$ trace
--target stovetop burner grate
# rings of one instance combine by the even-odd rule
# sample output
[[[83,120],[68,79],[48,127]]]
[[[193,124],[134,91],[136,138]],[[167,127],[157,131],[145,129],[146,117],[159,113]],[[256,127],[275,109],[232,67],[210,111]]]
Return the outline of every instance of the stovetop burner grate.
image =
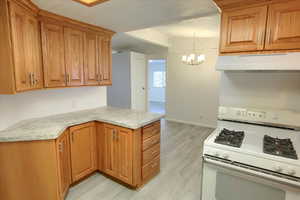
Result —
[[[297,160],[298,158],[297,154],[294,148],[292,141],[289,139],[284,139],[274,138],[267,135],[265,135],[264,138],[263,149],[264,153],[274,155]]]
[[[216,136],[215,143],[221,144],[238,148],[240,148],[242,144],[244,138],[244,134],[245,135],[243,131],[232,131],[227,129],[223,129],[217,137]]]

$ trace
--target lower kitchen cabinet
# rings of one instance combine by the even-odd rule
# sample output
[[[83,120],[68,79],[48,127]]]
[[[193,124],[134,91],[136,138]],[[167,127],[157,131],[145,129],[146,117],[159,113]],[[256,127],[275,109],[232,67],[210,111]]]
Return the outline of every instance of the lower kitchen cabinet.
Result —
[[[133,152],[132,148],[133,142],[133,130],[123,128],[116,126],[105,124],[104,127],[104,166],[103,171],[108,174],[128,184],[133,185]]]
[[[91,122],[74,126],[67,129],[59,138],[51,140],[20,142],[4,142],[0,143],[0,199],[11,200],[64,200],[68,192],[70,186],[86,177],[94,172],[99,171],[134,188],[137,188],[145,184],[156,175],[160,170],[160,122],[156,122],[141,128],[135,130],[100,122]]]
[[[72,181],[75,182],[81,179],[97,170],[97,154],[96,149],[97,151],[96,142],[96,126],[94,122],[88,123],[76,126],[70,128],[71,152],[71,159],[72,177]]]
[[[99,142],[102,141],[102,149],[100,148],[99,160],[101,160],[98,166],[102,166],[101,171],[135,188],[139,187],[147,182],[152,178],[159,173],[160,169],[160,122],[155,122],[140,129],[134,130],[121,127],[109,124],[103,124],[100,130],[102,137],[99,138]]]
[[[70,148],[69,131],[67,130],[61,137],[57,139],[56,143],[57,157],[58,166],[59,182],[59,194],[62,200],[64,198],[67,193],[72,181],[71,178],[71,172],[70,153]]]

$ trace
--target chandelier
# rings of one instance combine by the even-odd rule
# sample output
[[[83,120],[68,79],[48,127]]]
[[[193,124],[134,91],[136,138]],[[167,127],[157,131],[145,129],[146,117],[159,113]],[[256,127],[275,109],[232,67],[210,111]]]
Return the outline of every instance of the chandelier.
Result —
[[[202,64],[205,60],[205,55],[201,54],[197,54],[196,51],[196,37],[194,32],[193,43],[193,53],[192,53],[188,55],[183,55],[182,58],[182,62],[189,65],[198,65]]]

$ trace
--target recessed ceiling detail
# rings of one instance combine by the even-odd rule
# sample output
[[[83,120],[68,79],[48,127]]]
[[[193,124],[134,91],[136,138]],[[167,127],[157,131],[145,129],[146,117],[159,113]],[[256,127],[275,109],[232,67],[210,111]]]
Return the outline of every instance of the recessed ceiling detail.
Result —
[[[84,5],[91,7],[101,3],[103,3],[107,1],[110,1],[108,0],[72,0],[78,2]]]

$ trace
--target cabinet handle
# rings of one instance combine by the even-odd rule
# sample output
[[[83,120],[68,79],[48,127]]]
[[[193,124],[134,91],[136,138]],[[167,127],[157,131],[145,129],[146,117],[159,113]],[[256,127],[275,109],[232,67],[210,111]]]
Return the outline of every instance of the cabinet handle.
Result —
[[[66,75],[67,79],[66,77],[67,81],[67,84],[70,84],[71,80],[70,76],[71,78],[70,74],[68,74]]]
[[[61,143],[59,143],[59,152],[63,152],[63,144]]]
[[[116,140],[116,133],[114,129],[113,132],[113,140]]]
[[[72,142],[74,142],[74,133],[72,133],[71,136]]]
[[[30,71],[29,76],[30,86],[33,86],[33,82],[32,73]]]
[[[99,74],[99,81],[102,81],[102,74]]]
[[[37,85],[38,81],[35,76],[35,73],[32,73],[33,84],[34,86]]]

